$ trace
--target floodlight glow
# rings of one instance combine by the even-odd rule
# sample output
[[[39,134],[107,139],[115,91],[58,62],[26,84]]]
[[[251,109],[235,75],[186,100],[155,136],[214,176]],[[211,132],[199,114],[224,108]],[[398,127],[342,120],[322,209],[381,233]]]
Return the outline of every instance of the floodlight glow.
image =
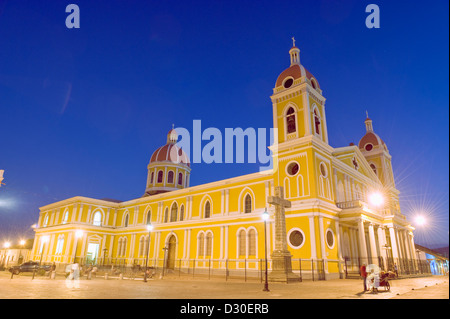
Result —
[[[75,233],[76,238],[78,238],[82,237],[83,233],[83,231],[81,230],[77,230]]]
[[[147,227],[147,229],[149,232],[152,231],[153,227],[153,225],[151,224],[149,224],[145,227]]]
[[[421,216],[417,216],[415,219],[416,224],[420,226],[424,225],[426,224],[426,220],[425,217]]]
[[[266,209],[262,215],[263,220],[268,220],[269,218],[269,213],[267,211]]]
[[[22,245],[25,245],[26,241],[24,240],[20,240],[19,244],[20,242],[20,245],[24,246]]]
[[[4,248],[9,248],[11,246],[10,242],[5,242],[4,244]]]
[[[375,192],[369,195],[369,201],[371,205],[376,206],[380,206],[384,203],[384,199],[382,194],[378,192]]]

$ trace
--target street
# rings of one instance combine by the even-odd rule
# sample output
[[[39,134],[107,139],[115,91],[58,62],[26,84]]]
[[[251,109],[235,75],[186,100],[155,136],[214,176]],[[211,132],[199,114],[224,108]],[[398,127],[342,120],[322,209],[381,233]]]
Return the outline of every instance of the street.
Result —
[[[269,292],[262,291],[264,285],[258,281],[249,282],[199,279],[190,280],[167,277],[163,279],[149,279],[147,283],[140,279],[124,279],[112,278],[105,280],[103,276],[87,280],[85,276],[77,282],[66,280],[64,276],[58,275],[55,280],[44,277],[37,277],[33,279],[29,274],[12,277],[9,272],[1,272],[0,277],[0,299],[7,299],[449,299],[449,291],[448,276],[434,276],[391,280],[391,291],[385,291],[381,286],[378,293],[362,292],[362,280],[354,279],[339,279],[324,281],[307,281],[287,284],[279,283],[269,283]]]

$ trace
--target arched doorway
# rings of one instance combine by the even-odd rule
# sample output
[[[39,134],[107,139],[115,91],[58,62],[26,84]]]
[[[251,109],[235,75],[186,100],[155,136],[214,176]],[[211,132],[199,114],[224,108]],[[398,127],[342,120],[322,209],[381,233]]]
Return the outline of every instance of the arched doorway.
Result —
[[[172,235],[169,239],[168,243],[167,262],[167,269],[171,269],[173,270],[175,265],[175,261],[176,243],[176,239],[175,235]]]

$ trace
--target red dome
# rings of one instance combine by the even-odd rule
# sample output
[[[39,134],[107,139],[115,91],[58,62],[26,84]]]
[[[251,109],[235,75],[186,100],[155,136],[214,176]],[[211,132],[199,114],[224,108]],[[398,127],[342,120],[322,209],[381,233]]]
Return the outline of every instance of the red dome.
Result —
[[[367,132],[361,139],[358,144],[358,146],[360,149],[364,149],[364,147],[368,144],[372,144],[372,146],[384,146],[386,149],[385,143],[378,135],[373,132]]]
[[[153,154],[150,159],[150,163],[159,162],[171,162],[175,164],[181,163],[186,165],[190,166],[188,157],[184,151],[179,147],[175,144],[169,143],[162,146],[157,149]]]
[[[275,87],[278,87],[282,85],[285,78],[290,77],[291,77],[295,80],[301,78],[302,76],[306,76],[306,78],[310,80],[313,78],[319,89],[320,88],[319,84],[317,80],[312,74],[301,65],[295,64],[292,65],[286,69],[278,76]]]

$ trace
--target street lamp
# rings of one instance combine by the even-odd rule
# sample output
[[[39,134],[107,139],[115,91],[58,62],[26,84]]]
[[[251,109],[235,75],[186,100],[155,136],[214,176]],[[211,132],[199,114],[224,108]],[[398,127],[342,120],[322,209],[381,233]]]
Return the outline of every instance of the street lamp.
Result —
[[[147,273],[148,261],[150,249],[150,242],[151,232],[153,228],[153,226],[150,222],[146,227],[149,233],[148,237],[147,250],[146,258],[145,269],[144,278],[144,282],[147,282]]]
[[[426,218],[424,216],[420,215],[415,217],[415,221],[418,226],[424,226],[426,223]]]
[[[264,220],[264,242],[265,262],[265,282],[263,291],[270,291],[268,287],[268,271],[267,249],[267,237],[266,239],[267,234],[266,227],[267,229],[266,223],[267,225],[267,221],[269,218],[269,214],[266,208],[262,215],[262,219]]]
[[[75,246],[74,257],[74,261],[73,263],[77,262],[76,261],[76,256],[78,243],[78,239],[83,236],[83,231],[81,230],[77,230],[75,233]]]

